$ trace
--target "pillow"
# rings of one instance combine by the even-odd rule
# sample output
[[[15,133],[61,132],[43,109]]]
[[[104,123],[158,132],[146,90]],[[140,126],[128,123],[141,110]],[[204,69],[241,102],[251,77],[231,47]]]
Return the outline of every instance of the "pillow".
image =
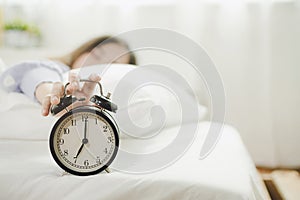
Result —
[[[130,135],[134,137],[149,137],[160,132],[162,128],[176,126],[182,123],[198,122],[206,117],[207,112],[207,108],[197,102],[191,90],[182,78],[170,70],[160,67],[138,67],[133,65],[117,64],[111,65],[99,65],[82,68],[77,71],[81,78],[86,78],[92,73],[98,73],[101,77],[101,82],[105,96],[108,92],[112,93],[112,101],[118,105],[118,110],[116,114],[113,114],[120,128],[122,133],[127,133],[120,136]],[[190,114],[188,109],[194,109]],[[96,89],[96,94],[100,91]]]
[[[206,117],[207,109],[193,100],[193,96],[181,85],[174,82],[170,81],[168,87],[164,87],[164,85],[153,82],[145,76],[152,74],[152,78],[160,77],[166,81],[168,77],[156,72],[149,72],[147,67],[137,67],[133,65],[117,64],[111,65],[99,65],[86,67],[76,70],[79,74],[81,78],[86,78],[92,73],[98,73],[101,77],[101,82],[105,96],[108,91],[112,93],[111,101],[118,105],[118,110],[116,114],[112,114],[116,120],[121,132],[121,137],[125,138],[129,135],[135,137],[148,137],[159,132],[164,128],[168,127],[177,126],[183,123],[198,122]],[[10,93],[0,90],[0,120],[2,125],[0,134],[0,138],[47,140],[52,127],[57,118],[52,116],[45,117],[41,116],[41,108],[39,104],[30,100],[27,96],[19,93]],[[178,91],[182,92],[185,97],[184,100],[185,104],[198,110],[198,116],[192,115],[182,119],[183,108],[180,104],[180,99],[177,94],[172,91],[173,87]],[[96,88],[94,93],[99,94],[99,89]],[[67,82],[68,72],[64,76]]]

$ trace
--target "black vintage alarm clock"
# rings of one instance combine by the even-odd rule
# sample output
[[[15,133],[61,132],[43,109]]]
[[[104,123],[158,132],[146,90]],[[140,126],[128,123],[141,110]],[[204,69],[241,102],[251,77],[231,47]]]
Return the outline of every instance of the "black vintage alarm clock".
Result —
[[[87,105],[79,106],[73,109],[68,110],[68,106],[77,101],[82,101],[86,99],[78,99],[71,95],[66,95],[66,88],[69,83],[65,84],[65,90],[64,95],[61,99],[59,104],[52,107],[50,112],[54,115],[65,109],[67,112],[61,116],[52,128],[49,141],[49,145],[51,153],[56,163],[65,171],[72,174],[82,176],[93,175],[101,172],[105,169],[108,173],[108,167],[116,157],[119,145],[119,130],[115,121],[109,112],[116,112],[117,106],[109,100],[110,93],[105,98],[103,95],[101,83],[97,82],[100,88],[100,96],[96,95],[92,96],[89,100],[93,105]],[[94,82],[89,80],[79,80],[82,82]]]

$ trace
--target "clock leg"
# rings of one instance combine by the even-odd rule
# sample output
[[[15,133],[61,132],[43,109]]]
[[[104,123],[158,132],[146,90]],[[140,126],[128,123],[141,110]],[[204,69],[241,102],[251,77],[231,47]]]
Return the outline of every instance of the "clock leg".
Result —
[[[61,175],[62,176],[69,175],[71,174],[65,171],[63,171]]]
[[[109,168],[107,168],[104,170],[108,173],[110,173],[111,172]]]

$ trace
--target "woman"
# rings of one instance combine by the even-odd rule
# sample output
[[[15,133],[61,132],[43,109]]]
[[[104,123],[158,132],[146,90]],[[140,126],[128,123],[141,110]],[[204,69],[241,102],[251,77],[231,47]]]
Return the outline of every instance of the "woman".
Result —
[[[48,116],[51,105],[56,105],[60,102],[60,98],[64,92],[64,88],[62,74],[70,70],[92,65],[109,63],[113,63],[136,64],[135,56],[131,53],[127,44],[121,40],[116,38],[112,38],[108,36],[103,36],[91,40],[85,43],[66,56],[45,61],[29,61],[18,64],[10,68],[1,75],[0,82],[1,87],[10,92],[18,92],[23,93],[32,99],[42,104],[42,116]],[[66,89],[67,93],[72,95],[89,97],[93,91],[96,84],[94,83],[85,83],[81,89],[79,86],[79,78],[77,74],[70,71],[69,76],[69,81],[70,83]],[[100,81],[100,77],[95,74],[91,74],[89,79],[96,82]]]

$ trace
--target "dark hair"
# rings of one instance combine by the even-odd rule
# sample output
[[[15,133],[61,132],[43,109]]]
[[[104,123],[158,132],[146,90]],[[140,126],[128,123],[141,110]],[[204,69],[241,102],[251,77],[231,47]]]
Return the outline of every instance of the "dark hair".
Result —
[[[65,64],[71,67],[74,63],[78,57],[85,53],[91,52],[93,49],[100,45],[102,45],[110,43],[114,43],[119,44],[125,47],[129,50],[129,47],[127,43],[118,38],[109,36],[102,36],[90,40],[87,42],[83,44],[69,54],[57,59],[59,60]],[[132,64],[136,65],[136,58],[134,54],[130,51],[130,59],[128,64]]]

